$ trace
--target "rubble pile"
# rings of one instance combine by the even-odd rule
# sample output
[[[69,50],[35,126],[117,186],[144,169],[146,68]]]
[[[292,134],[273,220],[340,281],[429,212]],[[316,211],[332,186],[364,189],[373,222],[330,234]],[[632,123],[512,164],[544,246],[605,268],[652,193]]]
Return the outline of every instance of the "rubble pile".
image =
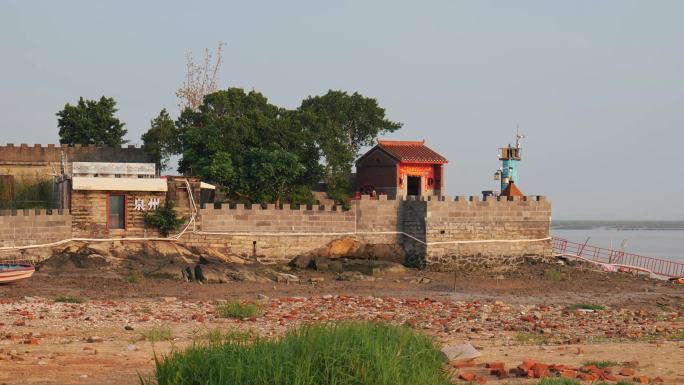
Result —
[[[666,339],[681,333],[684,323],[684,312],[653,312],[637,310],[611,309],[589,311],[580,309],[571,311],[562,306],[530,306],[505,304],[499,301],[491,303],[387,297],[335,295],[323,295],[310,297],[289,297],[257,300],[264,309],[262,316],[240,320],[220,318],[215,311],[215,303],[208,301],[181,301],[174,298],[165,298],[161,300],[89,301],[82,303],[62,303],[43,298],[32,297],[17,301],[5,300],[0,303],[0,338],[18,340],[41,341],[46,335],[37,336],[29,334],[34,327],[40,327],[77,324],[84,328],[119,327],[139,327],[147,324],[204,323],[230,324],[238,328],[249,329],[269,335],[280,333],[286,329],[303,323],[347,320],[388,322],[399,325],[407,325],[427,332],[442,340],[458,338],[467,339],[490,339],[504,345],[517,345],[522,343],[547,344],[574,344],[583,342]],[[519,335],[535,337],[529,341]]]

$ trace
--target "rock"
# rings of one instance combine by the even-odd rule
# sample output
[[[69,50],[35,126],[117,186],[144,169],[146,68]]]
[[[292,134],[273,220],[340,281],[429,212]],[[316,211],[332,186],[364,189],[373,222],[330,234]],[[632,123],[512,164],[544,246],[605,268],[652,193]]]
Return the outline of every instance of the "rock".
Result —
[[[163,297],[163,302],[167,303],[171,303],[177,301],[177,297]]]
[[[301,280],[296,276],[291,274],[281,273],[276,273],[276,282],[297,283]]]
[[[442,355],[444,360],[448,361],[459,360],[469,360],[480,356],[481,354],[478,350],[473,347],[470,343],[463,343],[465,344],[448,345],[443,347],[441,350]]]
[[[344,269],[341,262],[336,260],[334,261],[329,259],[325,257],[314,257],[314,268],[318,271],[342,272]]]
[[[309,277],[309,282],[312,283],[319,283],[324,281],[324,278],[322,277],[311,277],[310,279]]]
[[[266,295],[262,294],[257,294],[257,300],[264,302],[266,302],[270,300],[270,297]]]
[[[347,256],[357,255],[362,246],[362,242],[357,239],[352,237],[346,237],[330,242],[326,247],[324,256],[332,258],[338,257]]]
[[[344,281],[371,281],[375,280],[375,278],[371,276],[367,276],[359,272],[355,271],[347,271],[340,273],[337,278],[337,280]]]
[[[245,264],[249,262],[236,255],[231,254],[227,255],[220,252],[212,248],[204,248],[200,254],[199,264],[209,264],[213,263],[222,264]]]
[[[312,255],[301,255],[294,258],[289,262],[289,266],[291,266],[300,269],[314,268],[315,267],[314,258]]]
[[[127,346],[127,350],[130,351],[137,351],[138,349],[138,347],[134,344],[130,344]]]
[[[98,336],[89,336],[86,341],[89,343],[96,343],[103,342],[103,338]]]
[[[127,325],[123,328],[128,331],[132,331],[135,329],[132,326],[128,325]]]

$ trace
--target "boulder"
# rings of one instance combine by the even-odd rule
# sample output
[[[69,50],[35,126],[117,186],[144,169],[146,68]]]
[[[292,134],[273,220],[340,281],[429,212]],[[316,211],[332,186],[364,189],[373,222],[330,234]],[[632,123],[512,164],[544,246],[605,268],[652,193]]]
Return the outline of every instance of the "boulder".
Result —
[[[311,255],[299,255],[294,258],[289,262],[289,266],[294,267],[300,269],[314,268],[315,266],[314,257]]]
[[[360,240],[352,237],[347,237],[338,239],[331,242],[326,246],[324,255],[331,258],[357,255],[363,246]]]

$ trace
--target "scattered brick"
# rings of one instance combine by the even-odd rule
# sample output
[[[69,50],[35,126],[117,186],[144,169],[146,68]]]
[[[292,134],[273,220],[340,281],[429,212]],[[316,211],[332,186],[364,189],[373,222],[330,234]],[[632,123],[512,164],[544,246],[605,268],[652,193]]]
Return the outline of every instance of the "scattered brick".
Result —
[[[649,378],[646,376],[639,376],[633,378],[633,381],[639,384],[644,384],[644,385],[649,383]]]
[[[635,372],[634,369],[626,367],[624,367],[620,369],[619,374],[622,376],[634,376]]]
[[[475,378],[476,377],[474,373],[466,372],[464,372],[459,375],[459,379],[463,380],[467,382],[472,382]]]

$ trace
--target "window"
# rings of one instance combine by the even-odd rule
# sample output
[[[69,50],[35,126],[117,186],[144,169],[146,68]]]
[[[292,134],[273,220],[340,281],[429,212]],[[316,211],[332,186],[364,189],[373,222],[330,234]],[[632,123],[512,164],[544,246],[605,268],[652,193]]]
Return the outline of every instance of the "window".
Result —
[[[109,229],[125,229],[125,195],[109,195],[108,200],[108,219],[107,221]]]

